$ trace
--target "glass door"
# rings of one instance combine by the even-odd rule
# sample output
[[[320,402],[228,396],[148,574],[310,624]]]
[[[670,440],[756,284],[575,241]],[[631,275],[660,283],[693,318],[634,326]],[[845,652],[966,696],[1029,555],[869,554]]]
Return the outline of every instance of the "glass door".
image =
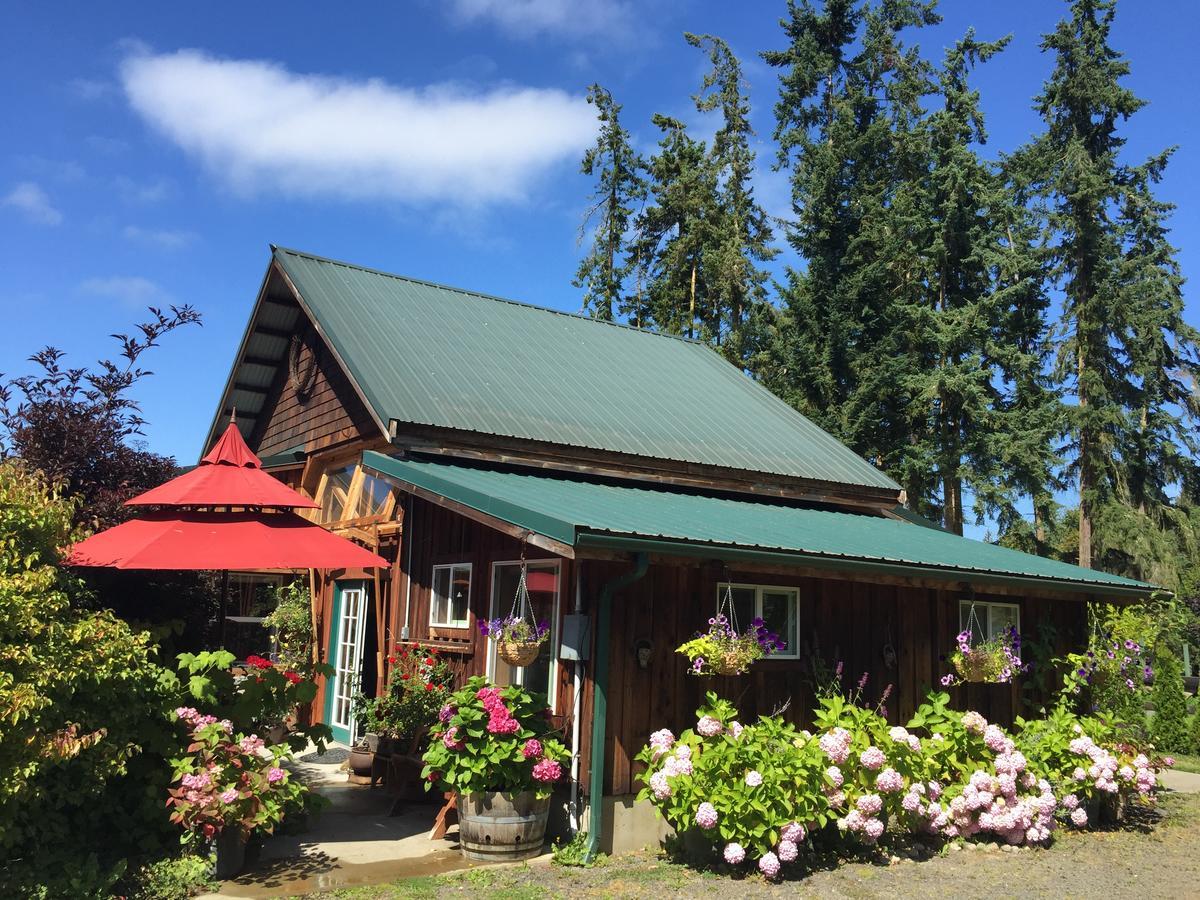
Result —
[[[354,738],[355,724],[352,698],[357,689],[361,672],[367,600],[365,582],[336,583],[331,624],[328,659],[334,667],[334,673],[327,686],[326,707],[326,723],[330,726],[335,740],[350,746]]]

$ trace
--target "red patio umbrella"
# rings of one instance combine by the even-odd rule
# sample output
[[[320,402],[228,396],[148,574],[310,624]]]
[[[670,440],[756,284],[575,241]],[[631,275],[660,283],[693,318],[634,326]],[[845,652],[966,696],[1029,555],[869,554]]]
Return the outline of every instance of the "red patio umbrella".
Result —
[[[287,510],[295,508],[315,508],[317,504],[262,471],[260,460],[251,452],[232,420],[222,437],[196,468],[126,502],[130,506],[160,507],[74,544],[67,557],[67,565],[152,570],[219,570],[223,572],[221,632],[224,639],[230,569],[379,568],[389,565],[382,557]]]

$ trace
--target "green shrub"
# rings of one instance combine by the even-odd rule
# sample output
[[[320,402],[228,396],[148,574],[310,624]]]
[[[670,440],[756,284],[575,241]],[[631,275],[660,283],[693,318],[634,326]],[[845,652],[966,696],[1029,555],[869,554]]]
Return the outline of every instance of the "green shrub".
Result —
[[[310,592],[302,581],[296,580],[273,589],[277,607],[264,619],[263,626],[274,629],[278,650],[278,663],[282,668],[303,673],[311,672],[313,664],[313,630]]]
[[[148,638],[107,612],[82,612],[72,608],[72,599],[83,587],[58,566],[60,548],[72,542],[72,508],[39,477],[10,461],[0,463],[0,896],[89,896],[102,894],[123,871],[125,858],[145,855],[175,841],[162,804],[171,771],[164,761],[178,749],[178,737],[167,715],[179,686],[173,674],[155,663]]]
[[[1169,752],[1185,752],[1192,745],[1187,723],[1186,697],[1182,681],[1181,663],[1173,651],[1166,645],[1160,645],[1156,653],[1156,669],[1152,694],[1155,710],[1151,725],[1151,734],[1157,750]]]
[[[215,890],[218,885],[212,878],[213,864],[209,856],[188,854],[180,856],[167,857],[141,867],[129,880],[129,886],[122,885],[129,900],[185,900],[200,893]]]

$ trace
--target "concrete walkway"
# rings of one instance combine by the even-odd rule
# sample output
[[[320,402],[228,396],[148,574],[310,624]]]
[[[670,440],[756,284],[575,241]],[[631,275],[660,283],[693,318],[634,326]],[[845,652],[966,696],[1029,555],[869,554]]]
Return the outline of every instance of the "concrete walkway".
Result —
[[[1174,791],[1185,793],[1200,793],[1200,774],[1177,770],[1169,769],[1159,773],[1159,782],[1162,786]]]
[[[440,794],[404,806],[396,816],[388,816],[394,802],[384,788],[348,784],[341,763],[295,762],[289,766],[332,803],[303,834],[268,836],[258,862],[245,874],[225,883],[213,898],[258,898],[286,896],[469,868],[471,864],[461,856],[457,844],[457,829],[453,827],[444,839],[432,842],[428,837],[441,800]]]

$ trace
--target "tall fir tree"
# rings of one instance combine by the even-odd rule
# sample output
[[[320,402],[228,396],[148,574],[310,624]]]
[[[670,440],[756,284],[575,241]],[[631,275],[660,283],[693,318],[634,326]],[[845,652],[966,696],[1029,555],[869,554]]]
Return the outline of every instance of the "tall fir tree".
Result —
[[[1178,268],[1163,225],[1170,208],[1154,200],[1151,188],[1166,161],[1165,153],[1138,167],[1120,160],[1125,141],[1117,129],[1145,104],[1121,83],[1130,67],[1109,41],[1116,0],[1072,0],[1068,17],[1043,39],[1043,50],[1054,54],[1055,66],[1036,104],[1048,130],[1026,150],[1048,206],[1047,228],[1052,240],[1054,275],[1063,292],[1063,339],[1057,368],[1065,390],[1075,398],[1070,413],[1072,470],[1078,485],[1078,563],[1138,572],[1151,561],[1128,557],[1129,511],[1157,507],[1156,517],[1171,511],[1165,487],[1179,478],[1177,462],[1186,454],[1197,363],[1196,334],[1183,322]]]
[[[909,231],[921,218],[924,154],[919,133],[925,66],[900,40],[900,31],[938,21],[933,4],[911,0],[874,5],[858,0],[829,0],[820,8],[808,0],[791,0],[782,26],[789,46],[762,54],[767,63],[781,70],[775,135],[780,147],[777,165],[791,171],[793,219],[786,236],[806,267],[787,271],[768,364],[762,368],[762,379],[771,389],[876,464],[897,474],[908,491],[925,495],[926,468],[912,442],[912,410],[898,377],[919,353],[903,335],[906,317],[891,309],[893,287],[903,286],[910,308],[922,279],[918,237]]]
[[[638,287],[630,310],[635,325],[709,341],[720,332],[720,313],[712,301],[709,255],[717,240],[719,211],[717,172],[704,141],[691,138],[683,121],[668,116],[654,115],[653,122],[662,132],[658,150],[648,163],[650,203],[637,218],[637,236],[633,249],[638,268]]]
[[[645,163],[633,147],[630,135],[620,122],[621,105],[615,102],[610,92],[598,84],[592,84],[586,100],[595,106],[600,126],[595,144],[585,152],[581,165],[581,173],[595,179],[592,204],[585,214],[580,230],[581,241],[594,222],[594,235],[589,251],[579,265],[574,284],[584,289],[583,306],[597,319],[610,320],[624,311],[625,282],[634,264],[628,253],[629,234],[636,210],[646,196]]]
[[[716,36],[685,33],[685,41],[707,54],[713,69],[703,77],[701,89],[694,99],[700,113],[720,112],[721,124],[714,136],[709,158],[718,179],[713,234],[715,245],[705,254],[709,270],[708,282],[719,331],[712,337],[728,360],[746,369],[754,356],[767,302],[766,286],[767,272],[761,265],[778,255],[767,213],[754,197],[753,176],[756,156],[751,144],[750,104],[740,62],[725,41]]]

